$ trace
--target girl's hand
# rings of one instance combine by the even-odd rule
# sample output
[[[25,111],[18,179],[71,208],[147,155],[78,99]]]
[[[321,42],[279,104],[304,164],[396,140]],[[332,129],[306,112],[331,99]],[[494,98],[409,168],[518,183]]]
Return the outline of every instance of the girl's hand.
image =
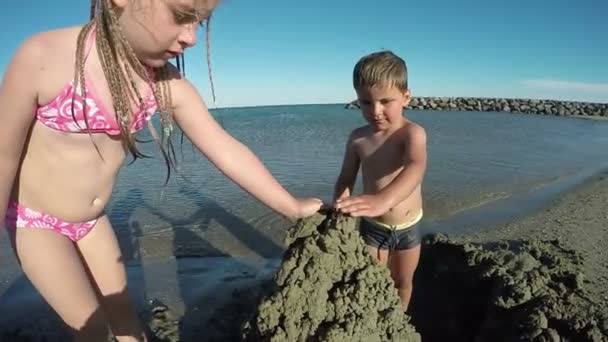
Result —
[[[316,213],[320,210],[323,205],[323,201],[317,198],[298,198],[296,199],[298,206],[298,210],[297,215],[294,219],[306,218]]]

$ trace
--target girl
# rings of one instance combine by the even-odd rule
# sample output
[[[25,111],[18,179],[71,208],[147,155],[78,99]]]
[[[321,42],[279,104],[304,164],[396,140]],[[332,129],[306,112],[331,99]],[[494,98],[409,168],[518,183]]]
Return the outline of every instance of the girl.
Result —
[[[128,297],[125,268],[114,231],[104,212],[120,167],[128,153],[135,158],[142,156],[136,145],[135,134],[147,124],[158,143],[169,167],[173,164],[170,136],[174,122],[201,152],[226,176],[273,210],[291,219],[309,216],[319,209],[322,203],[319,199],[295,199],[279,184],[250,150],[232,137],[215,122],[196,90],[168,60],[181,55],[186,49],[195,45],[198,24],[207,22],[218,0],[93,0],[91,22],[82,27],[73,27],[36,34],[23,43],[6,69],[0,91],[0,216],[4,218],[19,262],[28,278],[45,299],[73,331],[75,340],[90,341],[107,341],[108,327],[119,341],[146,340],[143,330]],[[158,135],[150,121],[154,114],[160,115],[162,130]]]

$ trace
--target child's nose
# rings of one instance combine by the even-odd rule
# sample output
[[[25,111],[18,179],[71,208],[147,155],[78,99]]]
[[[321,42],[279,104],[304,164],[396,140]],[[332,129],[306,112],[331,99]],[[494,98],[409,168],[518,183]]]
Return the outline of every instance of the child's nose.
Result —
[[[373,112],[374,116],[380,116],[382,114],[383,110],[383,109],[382,105],[378,104],[374,104],[373,107]]]
[[[197,41],[197,31],[198,25],[196,23],[192,24],[184,25],[184,26],[178,38],[179,43],[183,46],[187,47],[191,47],[195,45]]]

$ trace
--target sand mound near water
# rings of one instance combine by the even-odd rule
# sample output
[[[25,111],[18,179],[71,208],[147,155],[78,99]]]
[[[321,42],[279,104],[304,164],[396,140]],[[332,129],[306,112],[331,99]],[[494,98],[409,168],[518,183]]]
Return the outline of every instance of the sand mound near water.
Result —
[[[420,266],[416,281],[412,314],[417,328],[421,329],[425,341],[444,341],[448,340],[479,341],[608,341],[608,318],[590,298],[584,287],[585,277],[582,271],[583,260],[579,254],[565,248],[556,240],[550,241],[533,240],[505,241],[486,244],[458,243],[451,242],[445,235],[434,235],[424,241]]]
[[[220,305],[202,319],[179,317],[160,303],[143,309],[142,318],[152,333],[151,341],[287,341],[421,341],[489,341],[568,341],[595,342],[608,341],[608,314],[588,292],[582,255],[565,247],[557,240],[530,239],[474,243],[456,242],[441,234],[428,236],[423,240],[421,259],[415,278],[410,317],[401,311],[397,294],[387,268],[376,264],[368,254],[356,228],[355,219],[338,216],[315,215],[289,228],[286,240],[288,247],[277,271],[249,281],[243,281],[229,289],[225,284],[215,290],[214,295],[225,292]],[[67,335],[55,331],[62,326],[54,314],[35,311],[48,320],[30,318],[27,323],[5,322],[0,327],[0,340],[21,341],[64,341]],[[200,307],[205,308],[208,301],[203,298]]]
[[[400,307],[399,299],[387,268],[377,265],[369,255],[355,227],[355,219],[340,216],[332,217],[317,216],[301,221],[289,230],[286,241],[289,246],[280,268],[276,274],[274,287],[270,295],[264,298],[258,306],[255,316],[245,327],[245,339],[252,341],[420,341],[419,336]]]
[[[442,234],[427,236],[423,241],[421,261],[416,275],[411,314],[412,320],[400,311],[399,300],[387,268],[375,264],[368,254],[351,218],[318,215],[297,224],[289,230],[286,242],[289,246],[269,292],[261,299],[254,316],[245,326],[245,340],[253,341],[418,341],[421,337],[427,341],[608,341],[608,313],[602,312],[586,291],[583,259],[580,254],[566,248],[557,240],[545,241],[537,239],[492,242],[483,244],[454,242]]]

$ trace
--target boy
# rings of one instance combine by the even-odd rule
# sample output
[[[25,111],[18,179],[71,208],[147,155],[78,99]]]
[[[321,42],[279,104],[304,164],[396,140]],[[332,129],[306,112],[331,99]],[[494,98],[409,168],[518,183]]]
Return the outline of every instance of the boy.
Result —
[[[342,168],[334,192],[335,208],[354,217],[361,217],[360,232],[372,256],[383,265],[387,265],[390,253],[390,268],[403,308],[407,310],[412,291],[413,278],[420,256],[420,234],[418,226],[423,214],[422,207],[421,185],[426,167],[426,134],[423,128],[403,116],[403,108],[410,102],[410,94],[407,83],[407,66],[401,58],[389,51],[383,51],[370,54],[360,59],[354,68],[353,83],[363,115],[368,124],[353,131],[348,140]],[[363,184],[363,195],[351,196],[360,165],[362,170]]]

